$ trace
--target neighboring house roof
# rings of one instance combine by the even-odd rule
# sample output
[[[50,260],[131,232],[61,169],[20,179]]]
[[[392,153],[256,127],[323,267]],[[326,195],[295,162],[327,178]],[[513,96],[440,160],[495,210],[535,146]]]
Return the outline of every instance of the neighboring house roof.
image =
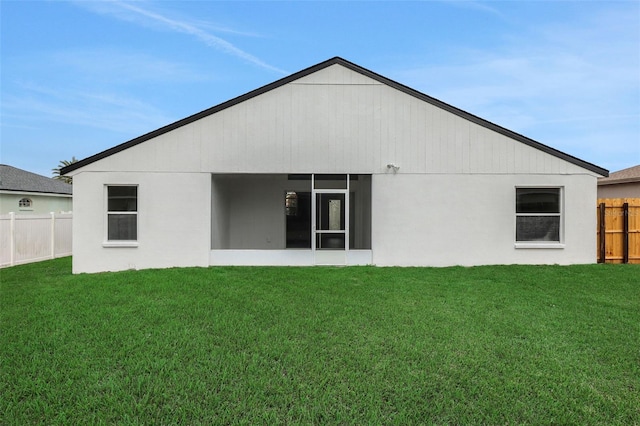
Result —
[[[40,175],[7,165],[0,164],[0,190],[4,191],[25,192],[64,194],[72,195],[72,185],[66,183],[58,180]]]
[[[611,173],[609,177],[598,179],[598,186],[606,185],[619,184],[625,183],[640,182],[640,165],[638,165]]]
[[[61,170],[61,174],[66,174],[94,162],[161,135],[240,103],[318,71],[333,65],[338,64],[403,92],[498,133],[593,172],[603,176],[608,176],[608,170],[602,168],[573,156],[567,154],[469,113],[420,92],[339,57],[335,57],[300,71],[247,93],[146,134],[65,167]]]

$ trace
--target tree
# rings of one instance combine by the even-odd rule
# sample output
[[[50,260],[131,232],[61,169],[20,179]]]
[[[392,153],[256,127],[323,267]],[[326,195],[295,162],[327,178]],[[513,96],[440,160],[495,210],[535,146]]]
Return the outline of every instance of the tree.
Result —
[[[61,160],[56,168],[52,169],[53,177],[55,179],[60,180],[66,183],[72,184],[72,178],[68,176],[65,176],[61,175],[61,169],[65,167],[75,163],[79,161],[73,155],[71,160]]]

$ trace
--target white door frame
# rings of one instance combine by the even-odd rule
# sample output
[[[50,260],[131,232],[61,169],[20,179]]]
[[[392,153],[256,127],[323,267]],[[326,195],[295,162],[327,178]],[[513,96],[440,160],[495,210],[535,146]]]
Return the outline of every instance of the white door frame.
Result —
[[[346,189],[315,189],[315,174],[311,174],[311,215],[312,219],[311,228],[311,238],[313,258],[316,265],[346,265],[349,248],[350,233],[349,218],[350,220],[349,189],[350,175],[346,173]],[[344,194],[344,206],[345,218],[344,231],[334,231],[333,233],[339,234],[344,234],[345,241],[344,245],[344,249],[326,250],[317,250],[317,235],[325,233],[332,233],[331,231],[317,229],[316,194]]]

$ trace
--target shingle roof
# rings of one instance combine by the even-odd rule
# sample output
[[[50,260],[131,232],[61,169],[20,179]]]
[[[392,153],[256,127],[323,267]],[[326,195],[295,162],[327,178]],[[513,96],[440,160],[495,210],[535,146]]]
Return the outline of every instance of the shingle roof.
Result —
[[[602,176],[608,176],[608,170],[555,149],[522,135],[483,119],[383,76],[339,57],[335,57],[295,73],[247,93],[148,133],[62,168],[61,173],[66,174],[89,164],[176,129],[267,92],[335,64],[338,64],[403,92],[463,118],[520,142],[593,172]]]
[[[11,191],[48,193],[63,194],[72,194],[72,185],[67,183],[3,164],[0,164],[0,190]]]
[[[607,185],[623,183],[634,182],[640,182],[640,165],[638,165],[618,171],[610,173],[609,177],[598,179],[598,185]]]

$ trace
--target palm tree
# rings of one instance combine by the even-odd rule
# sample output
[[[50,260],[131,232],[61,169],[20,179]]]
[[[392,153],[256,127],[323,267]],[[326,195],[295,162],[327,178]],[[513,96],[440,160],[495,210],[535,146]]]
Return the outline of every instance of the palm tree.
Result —
[[[61,160],[56,168],[52,169],[52,172],[54,176],[53,178],[59,180],[60,180],[66,183],[72,184],[72,178],[68,176],[65,176],[61,175],[61,169],[79,161],[73,155],[71,160]]]

